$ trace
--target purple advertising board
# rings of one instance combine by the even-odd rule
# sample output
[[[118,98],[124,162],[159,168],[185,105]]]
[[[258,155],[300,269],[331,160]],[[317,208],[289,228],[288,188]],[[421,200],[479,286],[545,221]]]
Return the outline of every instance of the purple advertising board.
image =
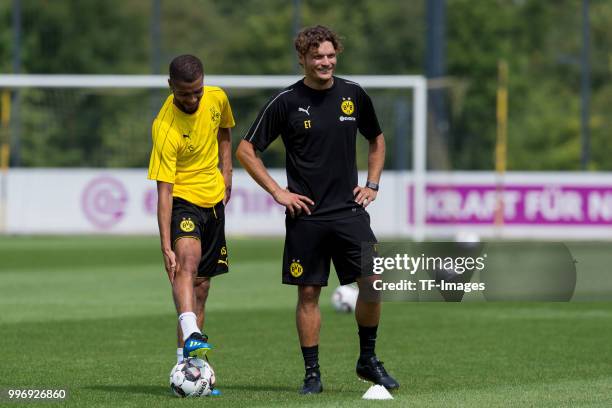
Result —
[[[553,184],[507,184],[499,187],[494,184],[446,184],[428,183],[426,190],[426,224],[432,225],[455,224],[469,224],[473,225],[490,224],[501,221],[503,213],[503,224],[508,225],[604,226],[612,224],[612,185],[589,185]],[[412,211],[413,206],[409,206],[408,218],[411,222],[414,218]],[[412,202],[412,188],[408,187],[408,202]]]

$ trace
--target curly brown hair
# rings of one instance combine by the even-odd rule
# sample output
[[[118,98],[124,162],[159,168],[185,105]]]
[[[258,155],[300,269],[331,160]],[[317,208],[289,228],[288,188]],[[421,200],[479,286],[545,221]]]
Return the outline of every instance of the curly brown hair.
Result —
[[[306,55],[311,48],[318,48],[323,42],[327,41],[331,42],[337,53],[341,52],[343,48],[340,38],[333,30],[321,25],[305,28],[299,32],[294,41],[295,49],[299,55]]]

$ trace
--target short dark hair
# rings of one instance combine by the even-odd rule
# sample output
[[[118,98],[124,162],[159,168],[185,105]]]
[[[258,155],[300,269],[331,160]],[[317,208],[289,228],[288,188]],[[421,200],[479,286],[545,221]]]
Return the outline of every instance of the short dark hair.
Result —
[[[294,43],[296,51],[300,55],[306,55],[311,48],[318,48],[323,42],[327,41],[331,42],[337,52],[341,52],[343,48],[340,38],[336,33],[327,27],[320,25],[308,27],[301,30],[296,37]]]
[[[186,82],[193,82],[203,76],[203,65],[200,59],[192,55],[186,54],[175,57],[171,62],[169,66],[169,76],[171,80],[176,80]]]

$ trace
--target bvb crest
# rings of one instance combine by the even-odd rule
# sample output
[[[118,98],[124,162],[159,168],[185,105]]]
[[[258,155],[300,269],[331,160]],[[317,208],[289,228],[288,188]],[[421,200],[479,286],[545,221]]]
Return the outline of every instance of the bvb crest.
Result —
[[[292,276],[296,278],[300,277],[303,273],[303,268],[301,264],[300,265],[299,260],[297,261],[294,260],[291,264],[290,267],[290,272]]]
[[[195,225],[191,218],[187,218],[186,220],[184,217],[180,224],[180,229],[185,232],[191,232],[195,229]]]
[[[347,115],[351,115],[354,111],[354,104],[351,100],[350,98],[343,98],[343,101],[341,105],[341,109],[343,113]]]

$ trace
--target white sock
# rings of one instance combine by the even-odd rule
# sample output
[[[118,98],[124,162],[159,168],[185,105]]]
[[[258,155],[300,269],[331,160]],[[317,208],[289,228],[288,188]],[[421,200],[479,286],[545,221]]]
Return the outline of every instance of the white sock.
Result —
[[[196,332],[202,334],[197,325],[195,313],[191,312],[186,312],[179,315],[179,322],[182,330],[183,336],[183,340],[186,340],[192,333]]]
[[[179,364],[184,361],[183,352],[183,348],[177,348],[176,355],[177,360],[177,364]]]

